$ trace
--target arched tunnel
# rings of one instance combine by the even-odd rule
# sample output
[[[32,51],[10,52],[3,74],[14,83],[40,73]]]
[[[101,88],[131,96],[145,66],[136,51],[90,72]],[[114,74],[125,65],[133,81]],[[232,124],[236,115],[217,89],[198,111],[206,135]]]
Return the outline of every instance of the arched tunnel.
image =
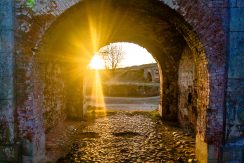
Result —
[[[196,153],[198,158],[206,160],[209,153],[208,147],[214,145],[213,142],[222,142],[222,136],[220,133],[218,137],[213,138],[213,133],[219,131],[213,131],[212,122],[210,116],[216,114],[211,110],[215,93],[211,89],[216,83],[211,73],[215,73],[214,68],[219,63],[213,63],[214,59],[218,54],[208,49],[213,49],[211,44],[206,45],[207,40],[202,37],[203,33],[198,33],[199,28],[191,25],[181,14],[160,1],[146,0],[142,1],[138,0],[84,0],[71,7],[57,18],[50,26],[41,39],[41,41],[35,50],[33,60],[33,76],[31,77],[34,82],[32,91],[39,99],[36,105],[42,106],[40,119],[43,123],[43,136],[45,131],[55,126],[61,120],[55,117],[82,118],[83,114],[82,106],[83,102],[82,92],[83,90],[83,79],[86,75],[86,68],[94,53],[104,46],[111,43],[118,42],[128,42],[137,44],[147,49],[153,56],[159,65],[160,83],[160,113],[163,119],[167,120],[178,121],[182,127],[190,127],[196,134]],[[222,127],[217,120],[216,125]],[[219,149],[218,145],[213,147]],[[221,60],[222,56],[218,56]]]
[[[71,8],[58,18],[45,35],[36,55],[36,62],[43,61],[44,65],[50,64],[57,67],[50,68],[50,79],[38,77],[42,84],[46,84],[43,94],[44,98],[43,105],[50,106],[49,101],[58,105],[59,102],[64,102],[61,95],[60,97],[55,96],[57,90],[57,86],[63,87],[63,92],[58,92],[66,97],[65,110],[69,117],[82,118],[82,80],[86,73],[86,66],[94,53],[103,46],[115,42],[128,42],[135,43],[144,47],[154,56],[160,67],[161,83],[161,98],[160,111],[163,118],[169,120],[179,120],[184,127],[188,125],[199,133],[205,132],[204,124],[206,120],[204,113],[208,107],[209,84],[206,55],[202,45],[191,27],[179,14],[160,2],[147,0],[139,3],[136,1],[116,1],[112,0],[106,1],[84,1]],[[44,119],[46,126],[51,125],[48,118]],[[58,73],[59,82],[52,79]],[[191,100],[187,99],[188,94],[192,94]],[[42,69],[37,69],[37,71],[42,71]],[[37,74],[42,74],[42,72],[37,72]],[[58,68],[60,72],[56,72]],[[53,92],[54,96],[50,96]],[[192,41],[193,37],[196,40]]]
[[[144,47],[154,56],[160,66],[161,76],[163,76],[162,81],[162,97],[163,117],[170,119],[177,119],[178,114],[178,96],[179,92],[178,77],[179,68],[181,59],[188,58],[196,67],[197,75],[201,76],[192,87],[203,86],[201,94],[199,91],[199,97],[202,104],[199,104],[199,109],[205,110],[204,106],[208,106],[208,99],[207,99],[209,88],[206,56],[202,46],[191,27],[186,23],[182,17],[172,10],[159,2],[146,1],[139,4],[135,1],[128,2],[98,1],[85,1],[68,10],[57,20],[44,37],[37,55],[39,61],[43,58],[46,63],[53,62],[63,63],[67,68],[64,68],[68,74],[72,75],[69,80],[72,84],[74,80],[81,80],[85,72],[81,72],[88,63],[94,53],[101,47],[110,43],[117,42],[130,42],[135,43]],[[187,43],[192,38],[196,39],[194,43]],[[192,68],[186,72],[179,73],[194,73]],[[74,75],[73,71],[79,72]],[[75,89],[79,88],[76,84]],[[184,52],[184,57],[181,56]],[[77,82],[81,83],[82,81]]]

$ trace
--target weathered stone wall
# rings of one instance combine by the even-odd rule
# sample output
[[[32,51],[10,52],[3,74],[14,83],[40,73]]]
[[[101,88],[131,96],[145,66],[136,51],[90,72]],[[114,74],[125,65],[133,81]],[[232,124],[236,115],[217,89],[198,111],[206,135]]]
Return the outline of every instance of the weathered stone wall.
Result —
[[[67,117],[71,119],[75,119],[79,120],[82,119],[84,111],[83,113],[83,75],[82,75],[84,72],[81,74],[77,72],[74,72],[74,69],[70,69],[72,70],[68,71],[68,75],[66,72],[66,79],[68,79],[68,81],[66,80],[67,83],[66,88],[66,105],[65,112]],[[76,71],[81,71],[82,68],[81,68],[77,70],[77,68],[76,66]]]
[[[65,91],[66,93],[64,78],[64,72],[63,68],[61,64],[50,62],[52,63],[48,63],[44,64],[44,71],[40,72],[38,72],[43,74],[45,79],[41,80],[43,81],[43,90],[36,90],[40,92],[40,93],[43,92],[43,108],[42,112],[44,120],[44,127],[45,131],[46,131],[54,127],[59,123],[63,121],[66,117],[65,111],[66,107],[66,96]]]
[[[191,1],[174,1],[178,3],[172,3],[172,4],[192,27],[193,27],[203,45],[201,49],[194,36],[189,33],[186,37],[191,37],[187,40],[189,48],[193,51],[193,55],[198,53],[199,58],[196,58],[196,70],[198,93],[198,117],[197,126],[198,128],[196,142],[196,152],[198,159],[202,162],[213,161],[217,161],[221,153],[220,149],[223,139],[224,124],[223,120],[224,116],[225,98],[226,76],[226,48],[227,42],[226,42],[228,23],[228,1],[199,1],[195,3]],[[202,55],[206,54],[207,60],[207,64]],[[207,65],[208,72],[204,72],[204,69]],[[209,79],[208,82],[206,79],[206,73]],[[208,142],[205,146],[203,141]],[[209,87],[205,83],[209,82]],[[204,98],[208,95],[208,99]],[[202,159],[206,157],[206,160]]]
[[[66,93],[65,86],[64,75],[67,73],[63,71],[64,64],[45,54],[40,54],[41,49],[37,49],[44,34],[57,15],[61,13],[73,3],[60,2],[56,7],[56,3],[51,1],[31,1],[15,1],[15,32],[16,45],[15,47],[16,53],[15,54],[16,65],[15,69],[16,75],[16,102],[18,139],[20,139],[23,145],[22,150],[22,162],[42,162],[45,157],[45,130],[46,132],[58,123],[62,122],[66,116]]]
[[[229,14],[230,18],[229,23],[229,32],[228,30],[229,35],[228,42],[229,40],[228,53],[228,83],[227,87],[226,108],[226,127],[225,138],[226,144],[224,150],[224,161],[228,162],[230,161],[242,162],[244,161],[244,157],[243,153],[244,149],[244,2],[240,0],[231,0],[230,3],[230,9]]]
[[[179,108],[178,117],[179,121],[184,128],[186,128],[191,131],[196,132],[197,122],[197,97],[196,74],[195,65],[193,55],[189,47],[186,47],[182,54],[181,60],[180,61],[179,70],[178,74],[179,74],[178,80],[179,90],[179,102],[178,104]]]
[[[14,10],[13,6],[14,2],[13,0],[4,0],[0,2],[0,162],[5,162],[3,161],[9,160],[13,162],[16,162],[18,158],[18,150],[16,144],[16,132],[15,128],[16,124],[14,116],[14,111],[15,105],[14,101],[15,97],[14,86],[14,30],[13,26],[14,22]]]

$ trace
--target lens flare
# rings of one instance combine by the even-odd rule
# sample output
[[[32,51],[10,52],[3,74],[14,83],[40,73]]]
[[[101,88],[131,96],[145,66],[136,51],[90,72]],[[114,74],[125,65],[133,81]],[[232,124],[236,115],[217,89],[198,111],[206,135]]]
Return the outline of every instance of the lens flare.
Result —
[[[94,78],[92,86],[92,96],[91,94],[92,105],[96,107],[96,108],[95,112],[98,113],[104,113],[106,114],[106,112],[104,98],[102,85],[101,78],[99,72],[99,70],[94,70]]]
[[[102,69],[104,69],[105,65],[104,67],[104,62],[102,58],[100,58],[102,57],[95,54],[91,61],[90,60],[89,68],[97,70]]]

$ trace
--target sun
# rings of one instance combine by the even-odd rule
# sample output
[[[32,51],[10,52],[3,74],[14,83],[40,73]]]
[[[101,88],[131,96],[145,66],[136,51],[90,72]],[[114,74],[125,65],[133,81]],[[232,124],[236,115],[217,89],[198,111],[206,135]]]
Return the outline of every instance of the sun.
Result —
[[[91,60],[89,64],[89,68],[92,69],[97,69],[95,70],[104,69],[104,62],[101,56],[100,56],[96,54],[95,54]]]

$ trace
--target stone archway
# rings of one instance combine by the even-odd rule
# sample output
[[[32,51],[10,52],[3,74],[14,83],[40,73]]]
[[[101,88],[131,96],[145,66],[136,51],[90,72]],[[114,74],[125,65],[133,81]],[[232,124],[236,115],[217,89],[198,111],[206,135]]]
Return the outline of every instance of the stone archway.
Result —
[[[204,20],[208,20],[211,16],[211,11],[202,2],[195,2],[193,8],[191,3],[182,1],[178,2],[174,1],[155,1],[149,0],[141,2],[136,0],[130,1],[92,1],[86,0],[77,4],[66,11],[53,23],[45,34],[41,35],[37,40],[42,40],[40,44],[36,41],[32,46],[38,45],[38,47],[31,47],[33,51],[26,51],[31,55],[25,58],[17,57],[17,69],[21,69],[20,62],[25,61],[29,69],[25,70],[26,74],[34,74],[28,76],[28,79],[24,79],[24,84],[17,76],[17,88],[21,87],[25,90],[24,102],[20,101],[17,107],[19,138],[26,140],[26,144],[30,143],[36,151],[36,155],[40,156],[43,155],[43,145],[44,133],[43,122],[47,124],[57,121],[51,116],[51,120],[47,121],[40,113],[47,112],[58,106],[64,110],[68,111],[67,115],[72,117],[78,111],[75,109],[83,99],[75,99],[82,88],[77,88],[82,81],[83,72],[75,77],[71,75],[73,71],[87,64],[92,54],[100,47],[112,42],[124,41],[136,43],[146,48],[154,55],[160,66],[160,71],[163,75],[161,92],[162,92],[161,105],[163,118],[168,119],[177,119],[178,115],[178,76],[179,64],[182,54],[186,48],[190,48],[193,56],[192,60],[196,65],[196,83],[198,99],[197,104],[198,115],[196,125],[196,129],[198,134],[197,145],[206,147],[202,155],[198,153],[199,158],[206,160],[214,153],[208,153],[207,144],[213,144],[211,147],[215,148],[218,152],[220,142],[223,136],[223,120],[221,116],[223,113],[224,103],[223,99],[218,99],[217,96],[220,92],[224,91],[225,83],[221,83],[221,77],[225,72],[225,56],[224,49],[221,49],[225,42],[222,28],[221,21],[218,17],[213,17],[214,27],[213,29],[210,24],[201,24]],[[22,121],[27,113],[22,114],[23,108],[29,107],[28,111],[36,121],[32,121],[28,122],[37,128],[35,131],[27,124]],[[47,28],[54,19],[47,17],[43,21]],[[38,36],[38,30],[33,27],[28,32],[33,32]],[[196,11],[204,11],[196,16]],[[210,42],[207,37],[213,37]],[[214,89],[217,84],[220,89]],[[63,96],[56,96],[61,93]],[[28,40],[24,43],[28,44]],[[30,90],[27,88],[35,88]],[[17,97],[17,101],[21,98]],[[65,108],[69,105],[69,109]],[[218,156],[212,159],[217,159]]]
[[[148,72],[147,75],[146,79],[151,82],[152,82],[152,76],[150,72]]]

